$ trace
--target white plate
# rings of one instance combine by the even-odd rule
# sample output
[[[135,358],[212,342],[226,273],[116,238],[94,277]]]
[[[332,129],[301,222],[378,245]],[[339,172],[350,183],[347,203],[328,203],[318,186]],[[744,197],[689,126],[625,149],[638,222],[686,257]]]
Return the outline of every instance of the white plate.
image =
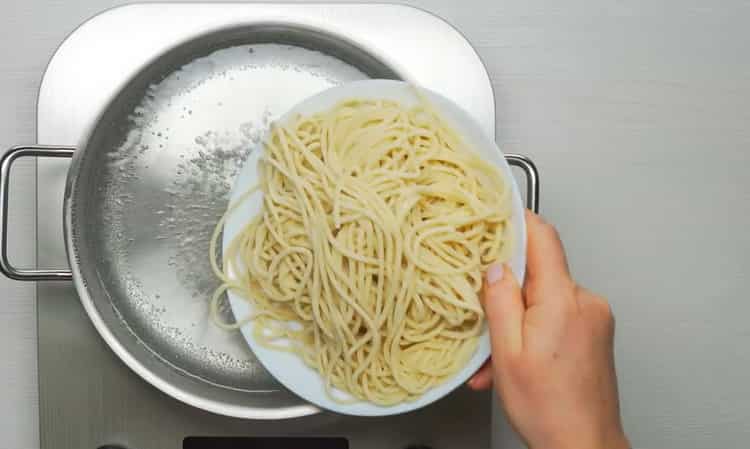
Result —
[[[477,351],[463,369],[452,378],[428,391],[416,400],[391,406],[381,406],[363,401],[351,404],[342,404],[331,399],[326,393],[323,380],[317,371],[309,367],[296,355],[266,348],[257,343],[252,334],[252,323],[241,328],[242,334],[259,360],[272,375],[288,389],[317,406],[343,414],[366,416],[379,416],[403,413],[423,407],[439,399],[466,382],[490,355],[489,335],[486,327],[481,337]],[[488,138],[464,110],[449,100],[431,91],[421,90],[444,118],[483,158],[499,167],[512,187],[513,216],[512,223],[514,231],[515,249],[509,263],[518,280],[522,281],[525,273],[526,235],[523,205],[516,182],[506,161],[495,142]],[[288,111],[278,122],[283,124],[298,114],[309,115],[331,108],[342,100],[354,98],[379,98],[395,100],[407,106],[419,103],[412,87],[403,82],[387,80],[365,80],[334,87],[307,99]],[[231,241],[254,216],[261,211],[263,193],[257,192],[244,201],[227,219],[223,236],[223,247],[225,251]],[[256,148],[245,163],[233,187],[230,203],[236,201],[240,196],[257,183],[257,164],[263,148]],[[228,296],[234,316],[240,319],[251,314],[253,305],[232,291]]]

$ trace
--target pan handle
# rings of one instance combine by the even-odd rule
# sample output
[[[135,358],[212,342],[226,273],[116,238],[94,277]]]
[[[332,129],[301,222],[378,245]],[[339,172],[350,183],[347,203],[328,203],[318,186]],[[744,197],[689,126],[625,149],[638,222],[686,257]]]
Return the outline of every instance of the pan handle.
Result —
[[[516,154],[506,154],[505,157],[509,165],[517,166],[523,170],[526,177],[526,184],[527,192],[526,196],[527,208],[535,213],[539,213],[539,202],[540,182],[539,173],[533,161],[529,158],[525,156]]]
[[[42,157],[69,158],[73,156],[74,148],[66,147],[36,146],[19,146],[8,150],[0,160],[0,271],[9,278],[22,281],[72,280],[72,274],[70,270],[64,269],[19,269],[13,266],[8,258],[8,210],[9,182],[12,163],[20,157]]]

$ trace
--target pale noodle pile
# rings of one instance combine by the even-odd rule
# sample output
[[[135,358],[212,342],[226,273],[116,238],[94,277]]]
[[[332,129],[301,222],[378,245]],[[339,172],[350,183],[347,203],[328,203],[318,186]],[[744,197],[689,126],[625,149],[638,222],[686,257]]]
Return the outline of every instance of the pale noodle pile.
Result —
[[[481,159],[458,138],[431,109],[425,106],[406,108],[392,101],[352,100],[313,116],[299,117],[271,131],[259,169],[263,203],[262,213],[245,226],[224,255],[224,271],[214,268],[225,283],[215,294],[213,309],[226,289],[232,289],[254,304],[254,336],[263,344],[295,352],[310,366],[320,372],[328,388],[335,387],[361,399],[385,406],[411,400],[456,374],[474,354],[483,325],[483,312],[478,298],[484,269],[494,260],[506,261],[512,248],[510,187],[499,170]],[[216,244],[224,219],[215,230],[211,261],[215,261]]]

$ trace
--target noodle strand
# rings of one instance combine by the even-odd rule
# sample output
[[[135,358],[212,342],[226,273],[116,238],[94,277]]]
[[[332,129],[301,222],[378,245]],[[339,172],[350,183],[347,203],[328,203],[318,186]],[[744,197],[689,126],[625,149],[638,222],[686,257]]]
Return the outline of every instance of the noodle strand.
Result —
[[[221,327],[235,329],[252,321],[254,336],[263,345],[296,353],[307,364],[321,373],[329,393],[336,387],[355,398],[386,406],[412,400],[455,375],[475,353],[485,318],[478,298],[482,273],[492,261],[506,261],[511,252],[510,189],[499,169],[483,161],[426,105],[408,108],[388,100],[350,100],[322,113],[296,119],[272,129],[259,164],[259,187],[263,194],[262,210],[229,244],[218,267],[217,242],[232,205],[216,227],[211,244],[211,266],[223,283],[213,296],[211,313],[218,317],[218,305],[229,289],[253,304],[254,315],[233,324],[220,322]],[[255,189],[240,198],[244,201]]]

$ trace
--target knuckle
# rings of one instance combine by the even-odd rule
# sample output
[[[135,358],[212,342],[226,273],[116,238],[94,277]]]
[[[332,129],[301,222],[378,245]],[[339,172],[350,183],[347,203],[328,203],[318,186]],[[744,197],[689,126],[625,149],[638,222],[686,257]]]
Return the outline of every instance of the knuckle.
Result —
[[[514,355],[510,355],[506,357],[505,364],[509,372],[513,374],[511,375],[518,380],[529,379],[530,374],[534,372],[534,362],[526,353],[519,353]]]
[[[589,310],[588,314],[594,321],[602,326],[609,331],[613,331],[615,324],[615,318],[613,310],[610,303],[603,297],[592,293],[584,288],[576,285],[575,289],[576,295],[584,306],[584,308]]]
[[[548,223],[544,223],[544,228],[548,235],[554,238],[559,240],[560,239],[560,235],[558,229],[553,225]]]
[[[587,295],[587,291],[577,283],[574,283],[573,287],[574,293],[576,297],[581,298],[586,296]]]
[[[538,364],[531,357],[520,356],[511,362],[511,368],[509,374],[511,380],[516,387],[527,390],[536,383],[539,370]]]
[[[599,316],[600,316],[603,323],[607,329],[613,329],[615,324],[615,319],[613,311],[610,303],[601,297],[597,296],[595,299],[595,303],[599,312]]]

